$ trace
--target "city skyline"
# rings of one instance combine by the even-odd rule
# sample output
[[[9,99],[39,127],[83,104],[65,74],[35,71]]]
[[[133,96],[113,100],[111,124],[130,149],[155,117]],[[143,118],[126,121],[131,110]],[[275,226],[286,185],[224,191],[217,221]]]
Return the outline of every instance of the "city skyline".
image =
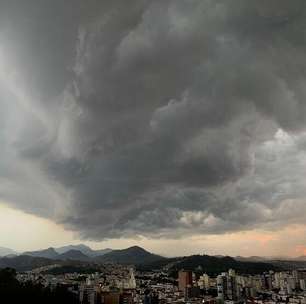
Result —
[[[306,4],[304,0],[180,0],[153,1],[147,0],[126,1],[68,0],[37,1],[3,0],[0,7],[0,246],[22,251],[82,243],[98,248],[125,248],[136,244],[158,254],[172,256],[202,253],[236,256],[306,256],[306,56]]]

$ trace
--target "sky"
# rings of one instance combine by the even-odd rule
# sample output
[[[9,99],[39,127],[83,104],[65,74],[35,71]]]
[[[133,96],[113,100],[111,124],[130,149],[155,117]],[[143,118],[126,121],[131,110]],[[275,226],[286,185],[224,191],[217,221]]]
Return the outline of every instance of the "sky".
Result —
[[[0,0],[0,245],[22,251],[83,242],[95,248],[122,248],[136,244],[154,252],[166,255],[201,253],[239,255],[287,255],[294,256],[306,254],[306,56],[306,4],[304,0],[135,0],[131,1],[75,0]]]

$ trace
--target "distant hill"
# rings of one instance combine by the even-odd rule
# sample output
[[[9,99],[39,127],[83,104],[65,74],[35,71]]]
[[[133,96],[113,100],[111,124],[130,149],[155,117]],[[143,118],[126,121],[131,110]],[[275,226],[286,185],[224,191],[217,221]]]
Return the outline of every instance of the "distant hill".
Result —
[[[142,248],[137,246],[134,246],[129,248],[120,250],[114,250],[111,252],[98,257],[95,260],[98,262],[103,263],[107,263],[130,264],[136,264],[134,265],[141,264],[150,263],[159,260],[167,259],[163,257],[158,255],[156,255],[151,253]]]
[[[57,248],[54,250],[60,254],[66,253],[68,251],[73,250],[77,250],[81,252],[85,255],[89,257],[94,257],[103,255],[112,251],[112,249],[106,248],[107,249],[95,250],[91,249],[90,247],[83,244],[80,244],[76,245],[70,245]]]
[[[306,256],[300,256],[294,259],[297,261],[302,261],[306,262]]]
[[[23,255],[26,255],[34,257],[39,257],[51,259],[57,259],[58,255],[59,255],[55,250],[54,248],[50,247],[50,248],[42,250],[36,251],[32,251],[24,252]]]
[[[267,258],[263,257],[255,256],[246,257],[238,256],[234,258],[234,259],[238,261],[249,262],[266,262],[268,261]]]
[[[269,260],[268,262],[278,267],[282,267],[283,269],[290,270],[298,269],[302,268],[306,268],[306,261],[298,260]]]
[[[18,255],[16,254],[18,253],[13,250],[9,248],[4,247],[0,247],[0,257],[2,257],[10,255]]]
[[[186,257],[180,262],[174,265],[173,270],[184,269],[188,269],[195,270],[199,265],[203,271],[209,274],[217,274],[226,271],[231,268],[242,274],[257,274],[262,273],[266,271],[273,270],[282,270],[281,267],[276,266],[268,263],[256,262],[245,262],[237,261],[231,257],[225,257],[219,258],[211,256],[205,255],[193,255],[195,256]]]
[[[57,256],[57,259],[62,260],[68,260],[85,261],[90,261],[90,257],[89,257],[81,252],[82,251],[76,250],[70,250]]]
[[[28,271],[37,268],[54,264],[54,260],[49,259],[45,258],[29,256],[25,255],[21,255],[14,257],[10,258],[4,257],[5,258],[0,258],[0,268],[13,268],[17,270],[18,271]]]
[[[244,262],[238,261],[231,257],[220,257],[204,255],[193,255],[193,256],[170,258],[166,260],[157,261],[150,263],[137,266],[139,270],[149,270],[160,269],[167,270],[171,275],[176,276],[178,271],[182,269],[197,271],[197,270],[202,273],[204,272],[210,275],[216,275],[226,271],[231,268],[242,274],[259,274],[271,270],[283,270],[283,268],[279,266],[268,263],[256,262]]]
[[[302,268],[306,268],[306,256],[294,257],[259,257],[255,256],[251,257],[241,257],[239,256],[234,258],[238,261],[245,262],[258,262],[271,264],[277,267],[284,268],[282,269],[290,270]]]

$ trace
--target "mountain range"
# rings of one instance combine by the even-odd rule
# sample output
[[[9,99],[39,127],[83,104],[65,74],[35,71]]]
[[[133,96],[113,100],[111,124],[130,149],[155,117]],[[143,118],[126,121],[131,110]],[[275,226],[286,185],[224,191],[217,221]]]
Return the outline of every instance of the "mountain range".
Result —
[[[45,249],[34,251],[28,251],[21,253],[19,253],[12,249],[0,246],[0,257],[4,257],[7,256],[11,257],[19,255],[27,255],[35,257],[42,257],[52,259],[56,259],[70,255],[69,252],[72,251],[71,256],[76,253],[73,251],[78,251],[88,258],[98,258],[98,260],[105,261],[109,259],[109,253],[113,252],[116,260],[120,261],[120,257],[121,253],[125,253],[125,249],[119,250],[115,250],[108,248],[97,250],[95,250],[86,245],[82,244],[78,244],[76,245],[68,245],[60,247],[54,248],[52,247]],[[306,262],[306,255],[296,257],[274,256],[267,257],[261,256],[248,256],[250,257],[238,256],[233,258],[238,261],[251,262],[267,262],[275,260],[282,261],[287,261]],[[143,253],[144,249],[138,246],[131,246],[126,254],[130,254],[134,249],[139,249],[139,251]],[[226,257],[223,255],[214,255],[220,258]],[[155,256],[160,258],[162,256],[156,255]],[[106,255],[103,259],[100,257]],[[133,253],[131,254],[133,257]]]
[[[108,248],[97,250],[95,250],[86,245],[82,244],[77,245],[68,245],[60,247],[54,248],[52,247],[45,249],[34,251],[27,251],[22,253],[18,253],[18,252],[9,248],[3,247],[0,246],[0,257],[4,257],[7,256],[11,257],[19,255],[27,255],[37,257],[41,257],[53,259],[57,259],[57,257],[72,250],[80,251],[82,253],[86,256],[92,258],[96,257],[100,257],[113,251],[119,260],[119,256],[122,250],[115,250]],[[273,260],[284,261],[289,261],[306,262],[306,255],[296,257],[276,256],[272,256],[268,257],[260,256],[248,256],[250,257],[238,256],[234,257],[235,260],[249,262],[268,262]],[[214,255],[220,258],[225,257],[224,255]],[[131,247],[132,248],[142,248],[138,246]],[[105,259],[106,260],[108,256],[106,256]]]
[[[188,269],[204,271],[211,274],[218,272],[226,271],[229,267],[244,273],[258,273],[270,270],[292,269],[306,267],[306,261],[301,258],[298,260],[291,260],[267,259],[255,256],[247,258],[243,257],[238,257],[234,258],[226,256],[195,255],[182,257],[168,258],[151,253],[138,246],[133,246],[125,249],[117,250],[106,249],[100,250],[93,250],[87,246],[83,245],[70,245],[65,247],[55,248],[51,247],[43,250],[23,252],[23,254],[17,255],[8,250],[2,252],[11,254],[8,256],[0,258],[0,268],[11,267],[19,271],[23,271],[50,265],[60,265],[60,267],[65,267],[73,265],[82,265],[85,267],[96,267],[97,265],[110,264],[108,263],[119,264],[134,265],[141,270],[147,270],[160,269],[174,273],[183,268]]]
[[[46,249],[39,250],[33,251],[28,251],[21,253],[19,253],[9,248],[4,247],[0,247],[0,257],[12,256],[23,255],[27,255],[35,257],[41,257],[54,259],[58,257],[58,255],[64,254],[72,250],[76,250],[81,252],[88,257],[92,257],[101,256],[112,251],[112,249],[108,248],[104,249],[96,250],[91,249],[90,247],[83,244],[78,244],[80,245],[69,245],[56,248],[51,247]]]
[[[164,257],[151,253],[138,246],[128,247],[130,248],[119,250],[113,250],[109,249],[99,250],[95,251],[84,245],[76,245],[71,246],[67,246],[55,249],[51,247],[50,248],[38,251],[25,252],[21,255],[36,257],[45,258],[53,260],[63,260],[61,261],[70,260],[83,261],[101,263],[136,264],[150,263],[155,261],[164,259]]]
[[[134,246],[126,249],[109,251],[110,249],[98,251],[103,255],[95,256],[88,256],[81,251],[76,249],[69,249],[74,247],[68,247],[68,246],[59,252],[53,248],[50,248],[38,251],[26,252],[18,256],[6,257],[0,258],[0,268],[10,267],[20,271],[30,270],[45,266],[58,264],[62,266],[65,265],[65,266],[77,263],[81,264],[86,262],[86,265],[101,265],[107,263],[111,263],[135,265],[149,263],[166,259],[166,258],[149,252],[138,246]],[[97,252],[88,251],[93,255],[97,254]],[[84,247],[76,247],[82,250],[84,250]]]
[[[50,248],[42,250],[36,251],[32,251],[24,252],[22,255],[30,256],[35,257],[39,257],[51,259],[55,259],[57,258],[59,254],[56,252],[54,248],[50,247]]]
[[[60,247],[55,249],[57,253],[62,254],[72,250],[76,250],[81,252],[85,255],[89,257],[94,257],[103,255],[112,251],[112,249],[108,248],[104,249],[96,250],[91,249],[90,247],[83,244],[78,244],[80,245],[71,245]]]
[[[62,259],[66,257],[69,258],[73,258],[77,256],[77,255],[81,257],[81,253],[83,256],[83,260],[86,256],[86,258],[91,258],[104,255],[112,251],[112,249],[106,248],[107,249],[95,250],[91,249],[90,247],[82,244],[78,244],[80,245],[70,245],[56,248],[50,247],[50,248],[37,251],[28,251],[21,254],[23,255],[27,255],[37,257],[42,257],[52,259]]]
[[[270,270],[277,270],[287,268],[288,264],[274,264],[267,261],[263,262],[245,261],[240,261],[230,257],[201,255],[196,255],[184,257],[168,258],[157,255],[149,252],[139,246],[135,246],[119,250],[103,250],[101,255],[96,256],[97,252],[80,245],[73,245],[58,249],[50,248],[38,251],[26,252],[24,254],[17,256],[0,258],[0,268],[11,267],[19,271],[30,270],[44,266],[57,265],[56,267],[68,269],[73,265],[88,267],[98,267],[108,263],[118,264],[135,265],[137,269],[144,270],[160,270],[167,271],[175,275],[180,268],[204,271],[210,274],[227,270],[229,268],[233,268],[240,272],[247,273],[258,273]]]

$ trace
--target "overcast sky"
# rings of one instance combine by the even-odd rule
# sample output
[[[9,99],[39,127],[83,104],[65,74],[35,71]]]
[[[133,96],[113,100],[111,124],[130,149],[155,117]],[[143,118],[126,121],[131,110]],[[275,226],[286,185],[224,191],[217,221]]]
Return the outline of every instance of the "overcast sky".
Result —
[[[0,192],[2,228],[0,234],[1,245],[21,250],[82,241],[97,247],[122,247],[137,243],[158,253],[179,254],[198,252],[237,254],[298,255],[306,253],[306,5],[305,0],[118,0],[114,1],[92,0],[0,0]],[[29,238],[28,244],[22,243],[26,232]]]

